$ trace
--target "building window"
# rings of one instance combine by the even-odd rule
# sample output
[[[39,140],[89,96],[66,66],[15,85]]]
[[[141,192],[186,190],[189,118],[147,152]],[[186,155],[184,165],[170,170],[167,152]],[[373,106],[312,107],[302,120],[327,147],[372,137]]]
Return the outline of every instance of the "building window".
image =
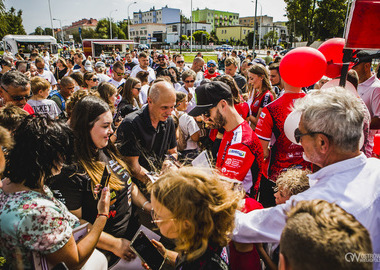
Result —
[[[140,35],[143,35],[143,31],[141,29],[140,31]]]
[[[173,25],[172,27],[172,31],[175,32],[179,31],[177,29],[177,25]]]
[[[144,30],[144,34],[147,35],[147,30]]]
[[[246,34],[246,30],[243,30],[243,34]]]

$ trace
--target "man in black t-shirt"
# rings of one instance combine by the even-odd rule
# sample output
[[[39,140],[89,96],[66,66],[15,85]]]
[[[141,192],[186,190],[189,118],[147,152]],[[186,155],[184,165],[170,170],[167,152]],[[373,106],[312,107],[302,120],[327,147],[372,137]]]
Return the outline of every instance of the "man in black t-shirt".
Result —
[[[159,66],[156,68],[155,73],[156,71],[156,76],[158,77],[162,71],[167,69],[168,68],[165,55],[161,54],[159,55],[158,56]]]
[[[131,52],[127,52],[125,56],[126,61],[125,64],[125,68],[126,74],[130,75],[131,72],[134,66],[138,65],[132,61],[132,57],[130,53]]]
[[[147,171],[156,171],[167,168],[172,165],[172,161],[177,158],[177,145],[174,122],[171,116],[176,100],[175,91],[171,83],[160,81],[152,85],[149,95],[147,99],[148,104],[140,110],[127,115],[117,130],[117,141],[119,145],[119,151],[125,158],[131,170],[133,176],[143,183],[147,183],[149,179],[147,175]]]

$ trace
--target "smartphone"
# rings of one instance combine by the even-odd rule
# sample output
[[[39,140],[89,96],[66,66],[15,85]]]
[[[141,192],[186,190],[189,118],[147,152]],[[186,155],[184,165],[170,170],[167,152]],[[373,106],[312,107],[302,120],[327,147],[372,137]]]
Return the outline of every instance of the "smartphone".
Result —
[[[134,237],[131,242],[130,246],[139,257],[143,261],[153,270],[160,270],[164,264],[165,260],[163,256],[161,254],[148,238],[143,231],[140,230]]]
[[[104,169],[100,184],[101,185],[101,189],[102,189],[107,186],[108,186],[110,177],[111,175],[111,169],[109,165],[107,164]]]

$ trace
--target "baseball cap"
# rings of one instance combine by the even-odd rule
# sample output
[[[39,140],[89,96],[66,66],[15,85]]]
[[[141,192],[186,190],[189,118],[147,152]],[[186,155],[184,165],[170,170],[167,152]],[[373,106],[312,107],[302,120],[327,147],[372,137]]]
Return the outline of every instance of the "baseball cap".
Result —
[[[188,113],[191,116],[198,116],[205,113],[208,110],[214,107],[218,104],[220,100],[228,100],[232,99],[232,93],[230,87],[226,84],[220,81],[213,81],[208,83],[203,84],[197,87],[195,91],[196,106]]]
[[[164,54],[160,54],[156,57],[159,58],[165,58],[165,55]]]
[[[266,66],[266,62],[262,59],[260,58],[256,58],[251,62],[263,65],[265,67]]]
[[[372,61],[372,59],[371,54],[366,51],[359,51],[356,55],[358,59],[358,61],[355,65],[359,64],[360,63],[371,63]]]
[[[91,62],[87,60],[85,63],[84,67],[86,71],[88,71],[92,72],[93,71]]]
[[[99,62],[96,62],[95,67],[97,68],[102,67],[106,67],[105,63],[101,61],[97,61]]]
[[[216,62],[213,60],[209,60],[207,63],[207,67],[208,67],[212,64],[216,66]]]

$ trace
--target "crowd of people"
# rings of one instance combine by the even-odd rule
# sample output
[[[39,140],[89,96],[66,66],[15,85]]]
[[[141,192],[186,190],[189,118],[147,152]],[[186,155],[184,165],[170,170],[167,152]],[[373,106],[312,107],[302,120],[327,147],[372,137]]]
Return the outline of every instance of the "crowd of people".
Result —
[[[342,87],[323,87],[331,79],[326,77],[308,87],[296,87],[283,80],[280,73],[281,55],[268,53],[262,60],[245,51],[217,52],[217,60],[204,60],[202,53],[198,53],[191,63],[186,64],[183,55],[164,50],[113,52],[110,62],[103,51],[96,61],[78,49],[59,57],[35,50],[27,57],[4,55],[1,62],[0,85],[0,170],[3,176],[0,182],[0,257],[6,258],[3,267],[11,269],[33,269],[36,255],[43,256],[51,266],[62,264],[71,269],[108,269],[119,262],[134,260],[137,255],[131,246],[131,241],[142,225],[159,232],[163,241],[151,240],[164,258],[167,269],[380,269],[380,238],[379,234],[380,206],[380,155],[373,148],[377,131],[380,127],[380,82],[367,53],[363,51],[358,53],[358,61],[348,73],[347,82],[355,89],[354,93]],[[208,153],[210,168],[192,167],[192,162],[204,151]],[[299,114],[299,120],[289,136],[288,115]],[[77,242],[74,231],[82,224],[87,224],[86,234]],[[101,181],[107,168],[110,174],[109,185],[102,186]]]

